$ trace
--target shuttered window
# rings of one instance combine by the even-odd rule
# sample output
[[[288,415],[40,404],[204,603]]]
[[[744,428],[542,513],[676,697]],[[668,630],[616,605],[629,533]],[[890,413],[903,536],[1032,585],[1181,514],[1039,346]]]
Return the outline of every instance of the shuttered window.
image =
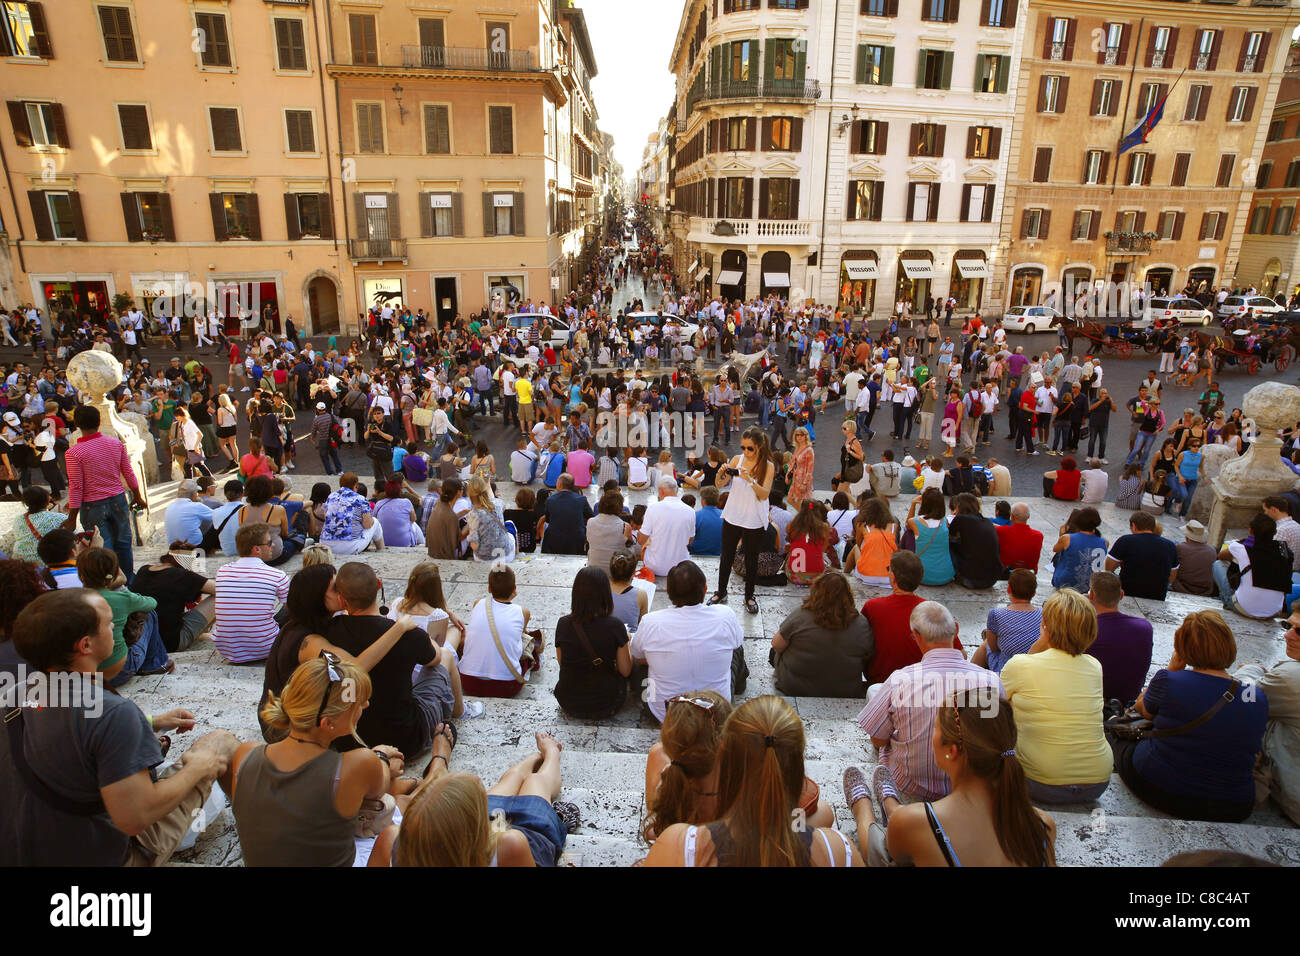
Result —
[[[349,28],[351,44],[351,54],[353,64],[377,65],[379,61],[378,55],[376,17],[372,15],[360,14],[349,14]]]
[[[195,13],[196,28],[199,32],[196,38],[198,42],[201,62],[206,67],[228,67],[232,65],[231,51],[226,16],[219,13]]]
[[[239,152],[243,149],[238,110],[235,108],[209,107],[209,114],[213,147],[214,151],[226,151]]]
[[[431,154],[447,154],[451,153],[450,134],[449,107],[445,105],[425,105],[424,110],[425,134],[425,152]]]
[[[513,106],[489,106],[489,152],[493,154],[514,154],[513,125]]]
[[[120,62],[134,62],[138,60],[129,7],[117,6],[99,6],[98,11],[106,56],[109,61]]]
[[[314,134],[313,117],[310,110],[285,110],[285,117],[288,152],[293,153],[316,153]]]
[[[123,148],[127,150],[151,150],[153,147],[147,106],[141,105],[130,105],[122,104],[117,107],[119,121],[122,137]]]
[[[275,18],[274,25],[278,68],[283,71],[304,71],[308,69],[306,49],[304,24],[302,20],[287,18]]]
[[[360,103],[356,105],[357,147],[358,153],[384,153],[384,141],[382,108],[381,104],[368,104]]]

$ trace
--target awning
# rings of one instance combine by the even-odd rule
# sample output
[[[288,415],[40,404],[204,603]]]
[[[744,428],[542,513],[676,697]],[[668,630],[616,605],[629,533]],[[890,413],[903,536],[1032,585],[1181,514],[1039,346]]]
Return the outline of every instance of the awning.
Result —
[[[850,279],[855,281],[866,280],[875,280],[879,278],[878,265],[875,260],[844,260],[843,265],[844,269]]]
[[[743,281],[743,272],[739,270],[727,270],[719,274],[718,279],[718,284],[724,286],[738,285]]]
[[[764,284],[770,287],[789,288],[790,284],[790,279],[788,273],[764,273]]]
[[[980,259],[956,259],[955,263],[962,278],[971,279],[984,279],[989,278],[989,271],[987,261]]]
[[[900,262],[907,277],[911,279],[924,279],[933,278],[934,275],[933,264],[930,260],[912,259],[904,259]]]
[[[698,258],[692,263],[687,273],[694,276],[698,270],[701,264]]]

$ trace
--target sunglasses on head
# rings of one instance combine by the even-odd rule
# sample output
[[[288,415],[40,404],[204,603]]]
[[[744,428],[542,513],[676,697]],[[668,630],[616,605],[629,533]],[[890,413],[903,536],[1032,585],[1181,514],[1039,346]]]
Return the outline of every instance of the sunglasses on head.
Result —
[[[666,702],[666,707],[670,707],[676,703],[682,702],[690,704],[698,708],[708,711],[713,708],[714,703],[711,699],[686,695],[680,695],[668,699]]]
[[[343,680],[341,668],[341,659],[331,652],[322,650],[319,657],[326,661],[328,681],[322,701],[317,713],[314,727],[318,727],[328,704],[332,687],[336,682],[341,684]]]

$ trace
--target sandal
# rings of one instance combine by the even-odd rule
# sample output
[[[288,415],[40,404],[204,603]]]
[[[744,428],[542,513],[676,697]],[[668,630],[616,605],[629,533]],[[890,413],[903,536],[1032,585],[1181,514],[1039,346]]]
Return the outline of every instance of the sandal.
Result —
[[[581,815],[580,808],[571,802],[563,801],[554,801],[552,806],[558,816],[565,827],[566,833],[572,835],[577,831],[581,824]]]
[[[745,602],[745,609],[750,614],[758,614],[760,609],[756,599],[752,598],[748,598]]]
[[[726,595],[721,593],[715,593],[708,599],[707,604],[709,606],[726,603],[727,599]]]

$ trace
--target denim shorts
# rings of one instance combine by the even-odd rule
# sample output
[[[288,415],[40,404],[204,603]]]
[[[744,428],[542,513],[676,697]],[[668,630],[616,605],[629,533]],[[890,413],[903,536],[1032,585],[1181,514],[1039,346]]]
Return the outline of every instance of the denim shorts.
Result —
[[[488,794],[489,816],[493,816],[499,810],[504,814],[509,827],[520,831],[528,841],[536,866],[555,867],[563,850],[567,836],[566,828],[549,802],[537,795],[505,796]]]

